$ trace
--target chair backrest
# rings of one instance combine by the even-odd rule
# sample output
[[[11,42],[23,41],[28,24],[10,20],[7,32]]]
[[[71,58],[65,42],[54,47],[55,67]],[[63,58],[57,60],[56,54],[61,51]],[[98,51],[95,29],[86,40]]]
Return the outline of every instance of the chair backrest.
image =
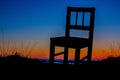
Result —
[[[89,8],[85,8],[81,7],[83,8],[79,7],[67,7],[66,23],[66,33],[65,34],[66,38],[69,38],[70,34],[70,29],[82,30],[86,30],[89,31],[89,36],[88,37],[90,40],[91,42],[93,40],[93,36],[94,24],[95,10],[95,8],[93,7]],[[75,13],[75,18],[74,21],[75,19],[75,24],[71,24],[71,18],[72,12]],[[90,20],[89,18],[89,25],[87,25],[85,24],[85,20],[87,16],[86,15],[87,12],[89,15]],[[79,24],[79,21],[81,20],[81,24]],[[82,14],[82,16],[79,16],[79,14]],[[80,17],[81,19],[79,19]]]

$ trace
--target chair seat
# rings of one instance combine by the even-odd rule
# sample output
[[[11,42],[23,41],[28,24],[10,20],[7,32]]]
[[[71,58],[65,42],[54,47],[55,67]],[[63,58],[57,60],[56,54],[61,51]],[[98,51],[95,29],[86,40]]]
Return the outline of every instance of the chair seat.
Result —
[[[70,36],[67,40],[66,37],[54,37],[56,38],[51,38],[51,43],[56,46],[66,47],[64,46],[68,45],[69,48],[83,48],[88,46],[89,40],[90,39],[84,38],[71,37]]]

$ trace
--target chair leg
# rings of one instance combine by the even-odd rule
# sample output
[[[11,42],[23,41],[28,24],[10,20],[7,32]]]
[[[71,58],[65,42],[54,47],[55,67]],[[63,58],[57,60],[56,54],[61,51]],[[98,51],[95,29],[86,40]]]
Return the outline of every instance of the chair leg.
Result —
[[[64,50],[64,64],[67,64],[68,62],[68,47],[65,47]]]
[[[80,48],[76,48],[75,53],[75,63],[74,61],[75,65],[77,65],[79,64],[80,52]]]
[[[92,56],[92,47],[90,45],[88,48],[88,52],[87,61],[88,63],[91,62]]]
[[[53,43],[50,43],[50,44],[50,64],[54,64],[54,58],[55,46],[51,44]]]

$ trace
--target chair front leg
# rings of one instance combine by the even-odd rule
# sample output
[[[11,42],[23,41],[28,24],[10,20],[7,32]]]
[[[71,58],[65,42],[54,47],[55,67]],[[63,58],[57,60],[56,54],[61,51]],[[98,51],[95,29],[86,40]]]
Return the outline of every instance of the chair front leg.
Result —
[[[51,41],[50,46],[50,64],[54,64],[54,59],[55,47]]]

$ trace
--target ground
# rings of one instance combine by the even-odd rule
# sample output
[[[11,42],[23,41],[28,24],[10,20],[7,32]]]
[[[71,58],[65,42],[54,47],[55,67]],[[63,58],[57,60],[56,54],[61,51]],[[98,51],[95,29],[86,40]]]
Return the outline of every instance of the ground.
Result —
[[[6,76],[3,78],[22,79],[26,78],[28,79],[49,80],[69,80],[67,79],[74,80],[78,80],[82,79],[86,80],[88,77],[90,80],[93,79],[97,79],[95,80],[102,78],[100,79],[109,78],[119,79],[120,65],[120,58],[110,58],[103,60],[99,62],[92,62],[88,64],[72,65],[66,65],[56,64],[52,65],[48,63],[43,63],[36,59],[30,59],[21,57],[17,55],[12,55],[14,56],[2,57],[0,58],[1,76]],[[11,77],[6,77],[9,76]]]

